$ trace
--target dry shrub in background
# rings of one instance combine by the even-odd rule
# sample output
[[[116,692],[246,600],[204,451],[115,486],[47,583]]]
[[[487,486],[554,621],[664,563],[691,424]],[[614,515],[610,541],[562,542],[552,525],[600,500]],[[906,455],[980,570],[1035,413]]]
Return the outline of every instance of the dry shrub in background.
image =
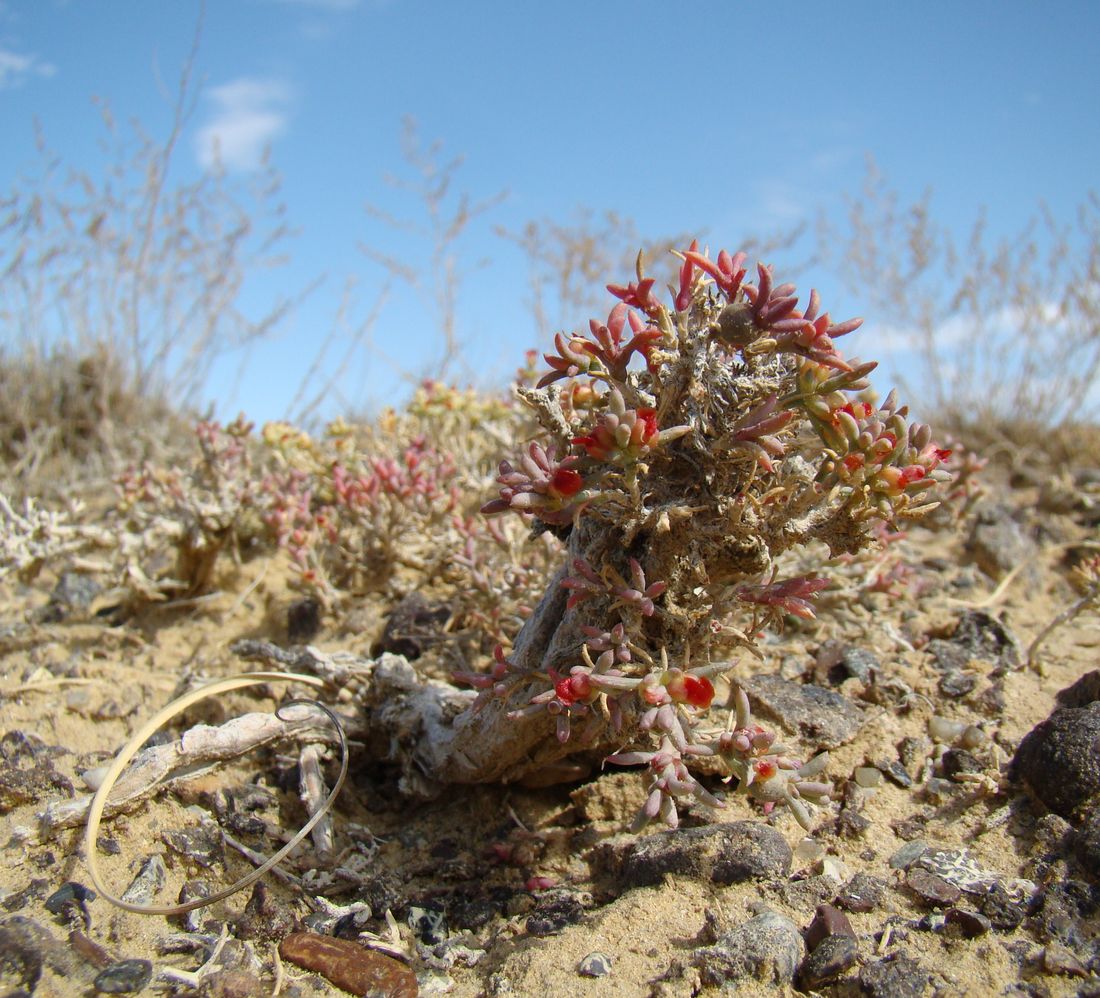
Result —
[[[74,355],[62,344],[42,352],[31,345],[21,351],[0,349],[0,489],[13,496],[52,495],[65,489],[75,471],[86,486],[105,481],[122,460],[150,456],[157,451],[155,435],[142,432],[139,428],[157,427],[159,441],[186,436],[187,420],[165,400],[135,391],[118,359],[102,344],[84,355]]]
[[[580,206],[568,221],[551,218],[530,221],[516,232],[497,226],[496,234],[519,247],[527,258],[530,294],[529,304],[540,341],[574,322],[576,316],[597,313],[603,305],[603,287],[610,278],[633,269],[638,251],[656,268],[654,276],[660,288],[676,281],[678,266],[672,252],[690,242],[692,235],[679,234],[646,238],[641,235],[634,220],[614,211],[596,212]],[[802,236],[806,226],[799,225],[764,236],[746,236],[740,244],[749,256],[772,259],[794,248]],[[805,267],[787,264],[783,269],[792,276]]]
[[[848,200],[848,216],[843,231],[823,220],[819,242],[827,262],[837,267],[853,287],[891,318],[891,334],[913,351],[916,375],[899,379],[910,392],[919,385],[923,411],[979,449],[1000,443],[1032,445],[1057,460],[1095,451],[1095,424],[1100,408],[1100,200],[1094,192],[1080,204],[1072,221],[1057,220],[1044,205],[1019,233],[997,238],[991,236],[986,218],[980,214],[964,241],[934,217],[931,194],[906,204],[871,163],[860,196]]]
[[[103,168],[77,171],[51,151],[40,135],[37,170],[0,197],[0,330],[10,346],[0,358],[5,391],[0,406],[0,440],[16,475],[42,466],[52,454],[83,456],[95,449],[134,452],[135,426],[145,433],[162,424],[163,398],[180,411],[200,401],[214,363],[226,354],[270,335],[292,305],[291,299],[275,302],[263,315],[246,314],[239,301],[250,275],[277,264],[288,236],[276,173],[269,166],[242,182],[215,168],[191,180],[180,179],[178,149],[199,94],[190,79],[194,50],[181,75],[167,136],[157,139],[136,123],[120,128],[106,105],[101,105]]]

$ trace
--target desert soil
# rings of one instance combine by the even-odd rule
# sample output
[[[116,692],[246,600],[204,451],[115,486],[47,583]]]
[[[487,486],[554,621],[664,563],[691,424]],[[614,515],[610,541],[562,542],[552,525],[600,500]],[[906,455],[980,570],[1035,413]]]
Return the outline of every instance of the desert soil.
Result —
[[[293,884],[268,875],[261,894],[243,893],[185,918],[129,914],[98,898],[61,905],[55,892],[71,881],[89,888],[77,827],[42,837],[36,817],[49,802],[88,793],[82,774],[108,761],[140,723],[192,682],[249,669],[229,648],[242,637],[287,644],[288,575],[278,556],[225,567],[209,597],[129,615],[77,599],[48,608],[59,577],[44,571],[32,584],[0,584],[0,734],[6,772],[0,809],[0,995],[34,983],[35,996],[90,994],[102,969],[127,958],[152,961],[147,993],[343,995],[317,974],[276,959],[278,941],[302,926],[385,944],[402,952],[425,995],[691,995],[718,991],[707,947],[767,908],[805,930],[823,902],[843,907],[857,937],[858,959],[832,982],[801,984],[820,995],[906,994],[886,970],[903,967],[913,995],[1100,994],[1095,876],[1078,858],[1073,823],[1050,813],[1009,776],[1009,762],[1022,737],[1055,708],[1055,695],[1097,665],[1100,625],[1088,613],[1050,634],[1035,670],[1025,662],[1029,641],[1075,597],[1067,567],[1080,544],[1096,540],[1096,502],[1080,489],[1059,505],[1043,482],[1020,480],[987,486],[988,536],[976,538],[973,517],[955,531],[914,529],[903,544],[915,573],[901,594],[867,593],[823,607],[819,622],[766,641],[763,662],[738,661],[733,676],[780,675],[794,689],[814,683],[844,698],[857,719],[848,732],[819,735],[761,704],[757,716],[804,754],[833,738],[828,773],[837,800],[815,812],[812,838],[781,808],[767,815],[745,797],[728,794],[725,809],[688,808],[683,829],[750,820],[772,826],[794,851],[789,870],[720,884],[705,870],[687,868],[641,884],[624,871],[637,837],[626,830],[643,796],[642,774],[609,768],[583,781],[530,790],[519,786],[452,787],[432,801],[403,798],[392,769],[354,752],[351,776],[335,808],[336,855],[320,859],[307,841],[283,866]],[[224,887],[252,868],[221,834],[269,854],[305,819],[297,791],[297,748],[288,743],[226,764],[103,824],[100,863],[119,894],[154,855],[164,863],[148,899],[171,904],[189,882]],[[312,646],[369,655],[383,630],[385,606],[367,600],[347,621],[325,621]],[[965,850],[986,880],[963,889],[915,873],[922,844],[934,851]],[[175,731],[277,706],[279,691],[242,692],[191,710]],[[796,987],[766,964],[727,984],[730,994],[796,994]],[[1085,900],[1059,922],[1050,895],[1068,883]],[[869,911],[844,899],[846,883],[880,885]],[[983,923],[993,883],[1014,894],[1001,915]],[[592,953],[606,956],[606,976],[584,976],[578,969]],[[164,970],[199,971],[220,939],[222,948],[191,984]],[[321,910],[304,895],[320,894],[336,907]],[[1001,590],[997,582],[1021,562],[1023,566]]]

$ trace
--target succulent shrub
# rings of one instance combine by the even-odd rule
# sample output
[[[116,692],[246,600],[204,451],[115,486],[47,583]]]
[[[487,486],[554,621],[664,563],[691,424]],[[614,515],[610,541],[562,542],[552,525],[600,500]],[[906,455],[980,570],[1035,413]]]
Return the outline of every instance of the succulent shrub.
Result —
[[[759,264],[750,283],[744,254],[719,253],[713,260],[694,243],[685,252],[670,302],[662,301],[639,256],[636,281],[607,288],[617,301],[605,321],[591,320],[587,334],[558,333],[537,386],[517,390],[537,419],[540,432],[498,468],[498,495],[482,507],[489,516],[510,514],[529,523],[532,535],[553,534],[565,543],[561,566],[510,650],[498,649],[490,672],[461,676],[479,690],[472,710],[453,723],[452,767],[508,779],[533,775],[573,755],[649,766],[650,791],[640,821],[658,816],[675,825],[679,797],[715,800],[690,772],[698,765],[720,770],[767,806],[786,801],[807,824],[806,800],[822,800],[830,788],[816,779],[825,760],[795,760],[749,717],[747,698],[735,686],[726,727],[701,723],[715,698],[714,676],[734,670],[738,651],[753,653],[760,629],[814,614],[814,601],[830,581],[814,571],[783,577],[784,554],[820,550],[818,562],[867,549],[904,521],[922,517],[938,506],[934,486],[950,477],[941,465],[950,453],[934,444],[929,427],[911,421],[893,391],[878,403],[866,378],[876,364],[843,357],[836,344],[862,320],[833,321],[813,291],[801,305],[793,285],[777,283],[769,267]],[[500,731],[511,724],[510,751],[500,751]]]

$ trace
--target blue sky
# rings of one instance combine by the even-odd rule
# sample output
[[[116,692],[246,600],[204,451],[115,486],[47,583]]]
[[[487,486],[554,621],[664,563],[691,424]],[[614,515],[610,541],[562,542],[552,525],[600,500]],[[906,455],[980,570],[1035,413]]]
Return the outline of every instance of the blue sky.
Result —
[[[742,237],[782,228],[857,193],[868,155],[905,199],[932,188],[937,217],[966,229],[984,205],[994,234],[1019,230],[1043,198],[1055,216],[1067,218],[1095,184],[1100,132],[1100,4],[998,2],[697,4],[558,0],[552,4],[475,0],[210,0],[195,71],[203,87],[177,159],[178,177],[192,175],[210,161],[215,135],[225,167],[244,180],[267,148],[282,175],[289,218],[298,229],[287,266],[249,286],[244,305],[257,310],[279,293],[326,279],[270,341],[219,366],[209,389],[223,415],[241,408],[259,420],[281,416],[333,321],[346,278],[357,280],[354,314],[368,314],[385,274],[360,251],[363,243],[391,250],[408,263],[430,257],[429,243],[409,233],[394,233],[364,211],[367,201],[405,217],[417,206],[384,183],[386,174],[402,174],[401,122],[411,114],[424,137],[465,158],[456,182],[477,201],[507,190],[507,197],[471,225],[458,248],[468,267],[457,309],[466,380],[503,381],[538,339],[528,305],[526,262],[517,248],[493,234],[495,225],[517,230],[530,219],[568,220],[579,206],[629,216],[645,236],[704,231],[711,245],[736,249]],[[173,87],[191,43],[200,6],[191,0],[0,0],[0,192],[33,167],[35,119],[52,146],[75,166],[94,164],[99,127],[92,96],[107,98],[119,119],[137,117],[156,135],[168,128]],[[326,412],[349,405],[369,410],[401,397],[400,370],[420,371],[439,347],[431,303],[400,288],[390,297],[373,331],[379,354],[351,357]],[[801,280],[819,286],[835,315],[867,314],[868,328],[854,353],[873,357],[874,316],[828,273],[809,272]]]

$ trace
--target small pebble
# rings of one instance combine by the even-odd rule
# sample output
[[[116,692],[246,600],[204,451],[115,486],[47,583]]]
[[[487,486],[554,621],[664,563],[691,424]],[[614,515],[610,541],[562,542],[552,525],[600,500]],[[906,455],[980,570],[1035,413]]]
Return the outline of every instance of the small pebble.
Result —
[[[950,781],[939,777],[932,777],[925,784],[923,790],[925,796],[932,802],[939,803],[951,798],[958,789],[956,785]]]
[[[883,772],[889,779],[897,785],[905,789],[910,789],[913,785],[913,780],[903,765],[899,762],[895,760],[884,760],[877,763],[877,768]]]
[[[33,991],[41,976],[43,968],[43,957],[31,940],[21,937],[21,934],[5,926],[0,926],[0,987],[17,987]]]
[[[908,870],[906,877],[906,885],[927,902],[936,905],[951,905],[960,898],[961,892],[959,888],[949,883],[941,877],[921,867],[913,867]]]
[[[850,922],[845,914],[833,905],[823,904],[816,909],[815,916],[803,934],[807,948],[812,951],[825,939],[831,936],[844,935],[855,937],[855,932]]]
[[[163,841],[175,852],[185,856],[204,868],[212,867],[224,859],[224,839],[221,829],[212,820],[205,820],[199,826],[164,831],[161,836]]]
[[[883,898],[886,886],[884,882],[868,874],[860,872],[856,874],[843,888],[837,896],[836,901],[837,906],[849,911],[859,913],[866,913],[874,910]]]
[[[938,742],[949,744],[961,735],[966,728],[966,723],[951,720],[937,715],[931,718],[928,725],[929,734]]]
[[[979,903],[981,911],[989,920],[992,926],[1000,930],[1012,930],[1019,926],[1027,915],[1027,903],[1021,900],[1008,891],[1002,883],[996,882],[980,899]]]
[[[399,961],[376,951],[368,950],[349,940],[340,940],[312,933],[293,933],[283,939],[279,946],[279,953],[282,958],[300,967],[319,973],[337,987],[356,995],[384,994],[390,998],[416,998],[418,991],[417,977],[411,969]]]
[[[816,865],[817,872],[824,876],[829,877],[839,885],[845,883],[850,876],[850,872],[846,865],[836,857],[827,856],[822,859]]]
[[[74,881],[67,881],[44,902],[45,909],[55,915],[71,919],[78,911],[86,929],[90,926],[90,916],[86,907],[86,903],[97,898],[95,892]]]
[[[855,781],[863,788],[872,788],[880,786],[883,781],[883,774],[878,768],[872,767],[857,767],[854,774]]]
[[[1077,957],[1065,947],[1055,943],[1050,943],[1043,949],[1042,964],[1043,969],[1046,973],[1067,976],[1085,977],[1088,973],[1087,969]]]
[[[101,971],[94,979],[93,986],[99,993],[114,994],[129,994],[141,991],[149,982],[152,976],[152,962],[142,959],[128,959],[113,964]]]
[[[863,992],[873,998],[920,998],[926,991],[929,981],[929,975],[919,963],[902,952],[897,952],[888,957],[863,967],[859,974],[859,983]]]
[[[945,914],[946,920],[949,925],[955,925],[959,927],[963,935],[970,939],[986,934],[991,928],[991,920],[983,914],[965,909],[952,907]]]
[[[611,958],[607,955],[598,951],[594,951],[583,958],[578,965],[578,973],[582,976],[596,978],[608,976],[611,972],[612,962]]]
[[[977,677],[971,673],[953,670],[943,675],[940,679],[938,685],[939,691],[946,696],[956,698],[964,696],[972,691],[977,683]]]
[[[569,891],[551,891],[542,896],[526,922],[527,933],[534,936],[547,936],[561,931],[569,925],[574,924],[583,918],[584,910],[580,900]]]
[[[931,743],[927,738],[906,737],[898,743],[899,758],[908,775],[919,771],[931,749]]]
[[[410,906],[406,921],[409,926],[420,940],[427,945],[434,946],[445,941],[448,935],[447,919],[444,911],[418,906]]]
[[[892,869],[905,870],[917,860],[930,847],[924,840],[914,840],[899,848],[894,854],[889,857],[888,864]]]
[[[950,749],[943,755],[942,760],[943,775],[947,778],[953,780],[963,774],[974,774],[982,772],[982,766],[978,759],[970,752],[964,749]]]
[[[210,897],[214,892],[213,888],[208,881],[201,879],[193,879],[185,882],[182,886],[177,897],[177,903],[185,904],[191,901]],[[177,923],[187,932],[197,932],[201,926],[204,918],[209,916],[209,912],[201,907],[177,915],[169,916],[169,920]]]
[[[167,872],[162,858],[158,855],[153,855],[146,859],[140,870],[122,896],[122,900],[135,904],[144,905],[149,905],[155,895],[163,886],[166,880]]]
[[[858,944],[854,935],[835,935],[824,939],[809,955],[803,962],[799,970],[798,981],[801,988],[807,990],[815,988],[838,977],[853,966],[857,962],[859,955]]]
[[[825,855],[825,846],[820,842],[807,835],[797,845],[793,853],[793,864],[795,868],[810,866]]]
[[[112,964],[113,960],[106,949],[79,930],[71,930],[67,939],[73,951],[97,968],[102,969]]]

